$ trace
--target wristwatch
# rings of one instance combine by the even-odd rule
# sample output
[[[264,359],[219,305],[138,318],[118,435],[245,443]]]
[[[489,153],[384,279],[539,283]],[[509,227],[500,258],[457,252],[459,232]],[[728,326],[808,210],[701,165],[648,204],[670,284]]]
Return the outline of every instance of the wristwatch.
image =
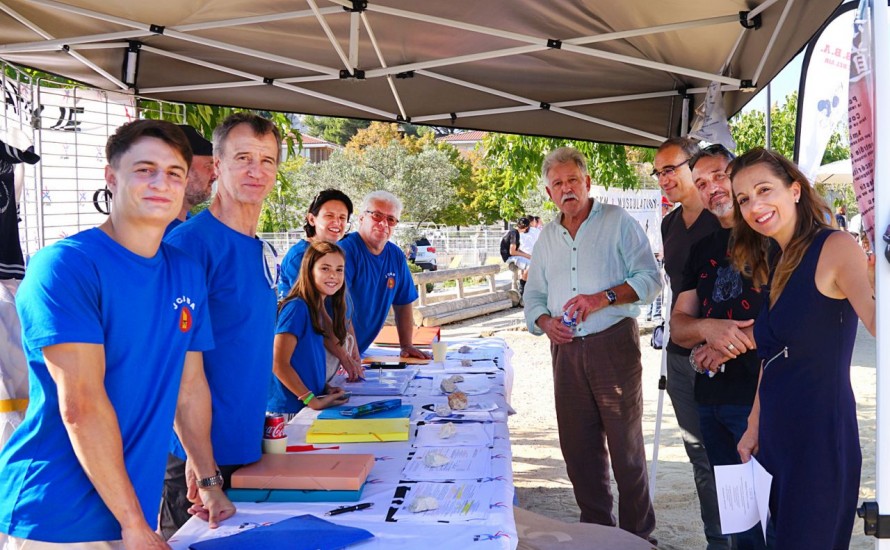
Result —
[[[613,305],[617,300],[617,296],[615,292],[611,289],[607,289],[606,291],[605,289],[605,294],[608,301],[609,305]]]
[[[217,470],[215,475],[206,478],[198,479],[197,484],[199,488],[208,488],[216,486],[222,486],[224,482],[221,472]]]

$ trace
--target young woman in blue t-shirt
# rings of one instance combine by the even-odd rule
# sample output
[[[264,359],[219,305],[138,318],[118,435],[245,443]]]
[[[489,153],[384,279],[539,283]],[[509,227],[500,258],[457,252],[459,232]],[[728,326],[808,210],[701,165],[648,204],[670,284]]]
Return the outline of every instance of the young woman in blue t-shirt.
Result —
[[[298,279],[280,305],[273,351],[273,377],[267,411],[279,413],[296,413],[305,406],[318,410],[345,403],[348,398],[341,388],[326,384],[324,336],[329,331],[342,346],[347,334],[346,305],[344,279],[344,253],[337,245],[323,241],[316,241],[308,245],[301,264]],[[325,306],[326,299],[331,304],[330,314]]]

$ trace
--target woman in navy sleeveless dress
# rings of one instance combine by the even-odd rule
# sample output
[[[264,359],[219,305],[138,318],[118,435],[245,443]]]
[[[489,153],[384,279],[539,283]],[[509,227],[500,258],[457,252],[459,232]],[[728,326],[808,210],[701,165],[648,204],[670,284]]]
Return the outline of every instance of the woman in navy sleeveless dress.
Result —
[[[855,401],[850,382],[850,364],[859,316],[874,335],[873,264],[848,234],[829,229],[830,210],[813,190],[803,174],[783,156],[757,148],[739,158],[732,167],[733,189],[744,223],[737,223],[733,256],[738,266],[744,266],[759,281],[765,280],[769,264],[762,245],[765,236],[776,241],[783,253],[769,275],[770,287],[753,332],[763,364],[758,395],[747,432],[738,446],[744,460],[753,452],[773,478],[770,506],[775,527],[776,549],[841,549],[849,546],[859,489],[861,459]]]

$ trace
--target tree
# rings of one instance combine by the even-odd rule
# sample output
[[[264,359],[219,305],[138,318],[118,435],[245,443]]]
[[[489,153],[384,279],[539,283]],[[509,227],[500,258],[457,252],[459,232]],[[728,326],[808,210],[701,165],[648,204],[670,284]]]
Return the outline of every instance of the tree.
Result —
[[[370,125],[370,121],[358,119],[354,119],[331,117],[323,117],[308,115],[303,117],[302,122],[306,126],[308,134],[342,146],[347,144],[357,132],[357,131]]]
[[[640,177],[628,156],[628,149],[621,145],[605,144],[586,141],[488,133],[484,139],[482,147],[485,152],[485,170],[478,174],[480,187],[475,206],[481,212],[496,210],[500,219],[514,219],[526,211],[525,201],[531,196],[540,195],[540,168],[547,153],[561,146],[573,146],[587,158],[589,173],[594,184],[608,186],[617,185],[623,188],[639,187]]]
[[[798,95],[796,91],[786,96],[784,105],[771,105],[771,148],[790,159],[794,158],[793,153],[795,137]],[[737,145],[737,151],[741,153],[756,147],[765,147],[766,136],[765,112],[757,110],[752,110],[741,114],[730,120],[730,128]],[[849,141],[846,136],[846,124],[831,136],[821,164],[849,158]]]

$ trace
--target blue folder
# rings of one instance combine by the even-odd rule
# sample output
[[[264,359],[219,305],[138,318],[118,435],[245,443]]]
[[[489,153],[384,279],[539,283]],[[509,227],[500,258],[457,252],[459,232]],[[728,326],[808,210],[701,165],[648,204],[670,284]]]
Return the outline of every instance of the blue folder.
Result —
[[[360,418],[364,419],[368,419],[405,418],[409,418],[413,409],[413,405],[402,405],[401,407],[385,411],[365,415]],[[321,412],[318,417],[320,419],[333,419],[340,420],[349,419],[350,417],[341,415],[340,410],[352,409],[355,405],[347,405],[326,409]]]
[[[264,489],[230,488],[225,491],[231,502],[355,502],[360,500],[364,485],[357,490],[306,490],[284,489]]]
[[[189,545],[190,550],[266,550],[279,548],[293,550],[335,550],[347,547],[357,542],[375,537],[372,533],[362,529],[335,524],[308,514],[287,519],[271,525],[257,527],[231,536],[206,540]]]

